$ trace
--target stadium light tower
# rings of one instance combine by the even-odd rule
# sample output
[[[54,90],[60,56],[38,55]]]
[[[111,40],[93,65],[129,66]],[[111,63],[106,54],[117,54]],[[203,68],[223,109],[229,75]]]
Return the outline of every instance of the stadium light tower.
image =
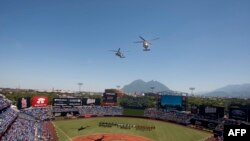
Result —
[[[81,88],[83,84],[84,83],[77,83],[79,86],[79,94],[81,92]]]
[[[190,87],[189,90],[191,91],[191,95],[195,94],[192,92],[196,89],[194,87]]]

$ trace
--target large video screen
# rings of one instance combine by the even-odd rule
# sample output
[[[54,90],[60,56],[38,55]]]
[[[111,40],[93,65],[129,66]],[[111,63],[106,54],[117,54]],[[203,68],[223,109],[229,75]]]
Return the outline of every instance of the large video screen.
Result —
[[[18,109],[22,109],[29,108],[31,105],[31,101],[30,103],[31,99],[30,97],[20,97],[19,99],[18,97],[17,107]]]
[[[182,106],[182,99],[183,101],[182,96],[167,95],[163,95],[162,97],[161,95],[161,105],[164,106]]]

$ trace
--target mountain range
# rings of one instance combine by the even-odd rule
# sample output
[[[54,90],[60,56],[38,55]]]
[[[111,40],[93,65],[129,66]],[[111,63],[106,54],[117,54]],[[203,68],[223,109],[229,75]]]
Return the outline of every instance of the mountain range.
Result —
[[[144,81],[140,79],[139,79],[137,80],[136,80],[127,85],[125,85],[122,89],[124,92],[129,94],[130,93],[140,93],[151,92],[168,91],[169,89],[168,87],[161,83],[157,81],[152,80],[147,82]]]
[[[154,92],[167,91],[171,91],[168,87],[161,83],[153,80],[146,82],[140,79],[136,80],[127,85],[125,85],[122,89],[125,93],[130,94],[137,93]],[[247,84],[235,85],[228,85],[224,87],[219,88],[210,92],[207,92],[202,94],[203,96],[216,97],[235,97],[246,98],[250,98],[250,85],[248,82]]]
[[[246,98],[250,98],[250,84],[243,84],[239,85],[228,85],[224,87],[214,90],[214,91],[203,94],[204,96],[221,97],[235,97]]]

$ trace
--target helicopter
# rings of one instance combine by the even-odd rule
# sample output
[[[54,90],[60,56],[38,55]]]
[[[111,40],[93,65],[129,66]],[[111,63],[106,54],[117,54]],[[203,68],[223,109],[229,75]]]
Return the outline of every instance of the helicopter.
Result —
[[[158,40],[159,38],[159,37],[154,39],[148,40],[145,39],[141,36],[138,37],[143,41],[137,41],[133,43],[143,43],[143,47],[144,47],[143,51],[150,51],[149,46],[152,45],[149,41]]]
[[[115,54],[115,55],[121,58],[125,58],[124,54],[122,53],[120,48],[117,50],[108,50],[116,53]]]

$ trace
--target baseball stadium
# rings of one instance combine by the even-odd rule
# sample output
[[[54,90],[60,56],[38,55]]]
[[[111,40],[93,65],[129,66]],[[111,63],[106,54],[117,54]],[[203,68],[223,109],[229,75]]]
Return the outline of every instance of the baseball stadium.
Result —
[[[250,0],[164,0],[160,1],[146,0],[15,0],[0,0],[0,141],[232,141],[249,141],[250,117]]]
[[[229,107],[229,117],[225,119],[225,108],[221,107],[205,105],[192,105],[190,109],[187,109],[188,97],[185,93],[172,93],[160,92],[139,97],[135,97],[124,94],[121,90],[113,89],[106,89],[103,94],[96,98],[84,96],[85,97],[59,96],[52,98],[47,95],[43,95],[30,97],[28,96],[18,97],[16,107],[3,94],[0,98],[1,108],[0,119],[1,131],[0,137],[1,141],[218,141],[223,140],[223,129],[224,125],[243,125],[248,124],[249,110],[241,108]],[[147,105],[131,105],[131,103],[141,104],[145,98],[153,99],[154,106],[150,107]],[[131,102],[129,107],[127,102]]]

